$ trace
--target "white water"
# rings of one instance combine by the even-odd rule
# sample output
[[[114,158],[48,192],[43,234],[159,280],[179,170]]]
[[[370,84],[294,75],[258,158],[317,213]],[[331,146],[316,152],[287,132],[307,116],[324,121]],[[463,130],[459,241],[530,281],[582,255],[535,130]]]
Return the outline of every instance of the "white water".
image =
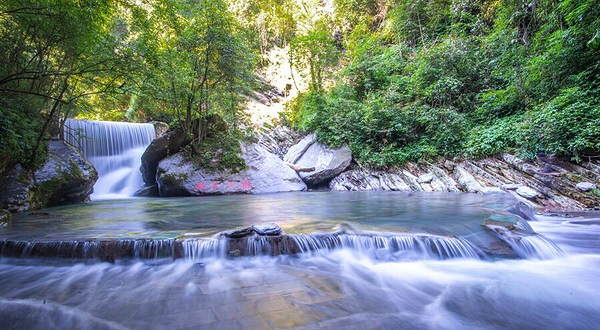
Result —
[[[146,148],[156,137],[154,128],[152,124],[141,124],[118,122],[92,121],[66,119],[64,137],[67,142],[80,149],[85,158],[91,162],[98,172],[99,178],[94,187],[94,192],[90,198],[95,199],[107,199],[133,196],[136,191],[143,186],[142,176],[140,171],[141,157]]]
[[[184,328],[233,329],[280,329],[284,328],[319,329],[520,329],[597,329],[600,322],[600,290],[596,287],[600,276],[600,229],[597,219],[566,219],[541,217],[539,222],[529,222],[536,231],[554,241],[565,253],[543,260],[530,250],[517,260],[487,260],[468,258],[472,252],[469,244],[457,238],[415,235],[386,236],[380,235],[295,235],[294,239],[305,244],[306,251],[295,256],[223,258],[223,239],[186,239],[183,244],[185,259],[143,261],[135,260],[112,263],[73,263],[64,260],[0,259],[0,295],[0,325],[30,329],[173,329]],[[435,247],[435,251],[452,252],[459,258],[437,258],[417,253],[413,258],[379,258],[377,251],[419,251]],[[268,247],[265,237],[247,242],[249,254],[265,253]],[[152,241],[137,244],[158,244],[169,250],[168,242]],[[534,244],[533,249],[554,251],[554,247]],[[524,231],[530,227],[526,222],[518,227]]]

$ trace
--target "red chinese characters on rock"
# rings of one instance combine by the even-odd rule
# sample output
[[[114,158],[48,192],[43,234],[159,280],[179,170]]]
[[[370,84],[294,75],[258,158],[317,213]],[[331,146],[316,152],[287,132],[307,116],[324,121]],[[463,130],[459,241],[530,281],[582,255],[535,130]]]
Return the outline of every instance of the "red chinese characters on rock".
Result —
[[[241,189],[244,190],[250,190],[252,189],[252,185],[251,187],[249,180],[245,179],[241,182]]]
[[[210,186],[210,190],[216,191],[219,189],[219,185],[223,183],[225,184],[227,188],[234,190],[238,188],[237,187],[236,182],[227,181],[223,182],[213,181]],[[239,188],[242,190],[247,191],[252,190],[252,186],[249,180],[247,179],[243,179],[239,184]],[[197,183],[195,187],[196,191],[202,191],[207,190],[207,187],[204,182],[201,181]]]
[[[201,181],[197,183],[195,189],[196,187],[196,191],[200,191],[206,189],[206,188],[203,182],[202,183]]]

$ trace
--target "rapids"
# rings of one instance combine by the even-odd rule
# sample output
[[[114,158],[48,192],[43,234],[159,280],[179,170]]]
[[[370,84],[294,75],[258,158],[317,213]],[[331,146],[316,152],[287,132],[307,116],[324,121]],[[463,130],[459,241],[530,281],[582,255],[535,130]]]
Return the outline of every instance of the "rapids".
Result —
[[[268,196],[220,197],[233,208],[227,211],[235,216],[236,200],[248,210],[269,201],[277,206],[271,211],[281,217],[288,201],[290,219],[303,209],[299,205],[313,199],[335,201],[338,211],[348,208],[354,211],[333,213],[334,220],[321,219],[316,211],[303,213],[306,217],[278,221],[286,234],[278,236],[249,235],[242,238],[231,238],[218,234],[220,226],[197,228],[184,221],[185,215],[172,210],[169,222],[154,227],[151,221],[124,225],[135,238],[109,238],[101,231],[94,232],[101,238],[87,242],[127,246],[128,255],[108,262],[101,262],[92,256],[43,257],[28,253],[0,258],[0,320],[3,328],[52,329],[76,328],[81,329],[277,329],[290,328],[313,329],[596,329],[600,321],[600,291],[596,288],[600,273],[600,214],[591,212],[578,214],[574,217],[542,215],[528,222],[503,211],[515,201],[504,197],[460,194],[420,195],[349,193],[306,193]],[[494,256],[484,249],[488,243],[508,242],[480,225],[488,219],[512,221],[516,228],[513,234],[524,233],[529,250],[510,258]],[[24,228],[34,228],[41,215],[31,215],[26,226],[0,230],[2,237],[15,241]],[[76,223],[67,213],[88,219],[74,207],[47,209],[48,217],[61,210],[64,221]],[[260,221],[247,215],[226,224],[229,229]],[[104,221],[75,228],[70,234],[73,238],[79,232],[91,237],[91,228]],[[137,238],[134,228],[155,235],[154,240]],[[219,200],[207,199],[204,209],[221,208]],[[282,236],[289,240],[289,253],[280,253]],[[45,239],[64,238],[70,235],[49,232]],[[339,222],[349,214],[365,216]],[[272,222],[267,208],[258,212]],[[515,245],[524,241],[514,235]],[[457,223],[440,222],[440,217]],[[430,208],[414,207],[430,203]]]

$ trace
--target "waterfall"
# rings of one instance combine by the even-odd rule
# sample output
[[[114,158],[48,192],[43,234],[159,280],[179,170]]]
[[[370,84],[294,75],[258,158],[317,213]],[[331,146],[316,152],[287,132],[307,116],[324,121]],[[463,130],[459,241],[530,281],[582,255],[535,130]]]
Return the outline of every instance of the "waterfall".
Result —
[[[109,198],[131,196],[143,185],[142,175],[139,169],[141,164],[141,157],[146,148],[156,136],[153,124],[141,124],[118,122],[92,121],[68,119],[65,124],[64,137],[66,141],[80,150],[86,159],[92,163],[98,172],[99,178],[94,187],[92,198]]]

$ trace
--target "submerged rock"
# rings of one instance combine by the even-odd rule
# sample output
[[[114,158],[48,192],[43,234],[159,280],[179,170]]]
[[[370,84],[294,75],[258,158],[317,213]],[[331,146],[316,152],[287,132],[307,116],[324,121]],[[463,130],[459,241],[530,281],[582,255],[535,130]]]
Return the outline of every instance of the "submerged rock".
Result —
[[[153,185],[146,186],[136,191],[134,195],[137,197],[157,197],[159,196],[158,189],[158,185],[155,184]]]
[[[309,185],[316,185],[333,178],[349,167],[352,161],[352,155],[348,146],[346,145],[340,148],[334,149],[329,148],[319,143],[313,143],[302,155],[295,163],[300,166],[309,168],[314,167],[315,171],[300,173],[300,176],[304,182]]]
[[[280,159],[258,144],[243,144],[241,156],[246,164],[246,169],[234,174],[230,171],[217,171],[213,172],[205,169],[198,168],[181,153],[170,156],[160,161],[157,171],[157,180],[160,196],[193,196],[223,194],[246,193],[258,194],[263,193],[297,191],[306,190],[306,186],[295,171],[290,168]]]
[[[537,219],[531,209],[526,206],[525,204],[521,203],[517,203],[505,209],[509,212],[516,215],[525,220],[530,221],[537,221]]]
[[[87,200],[93,191],[93,186],[99,177],[95,168],[81,154],[78,150],[62,141],[48,141],[48,157],[43,166],[32,173],[17,165],[2,175],[0,179],[2,183],[0,190],[0,206],[14,212],[40,208],[55,205],[74,203]]]
[[[586,192],[590,191],[594,189],[597,189],[597,185],[590,182],[579,182],[581,183],[577,183],[576,188],[581,191]]]

